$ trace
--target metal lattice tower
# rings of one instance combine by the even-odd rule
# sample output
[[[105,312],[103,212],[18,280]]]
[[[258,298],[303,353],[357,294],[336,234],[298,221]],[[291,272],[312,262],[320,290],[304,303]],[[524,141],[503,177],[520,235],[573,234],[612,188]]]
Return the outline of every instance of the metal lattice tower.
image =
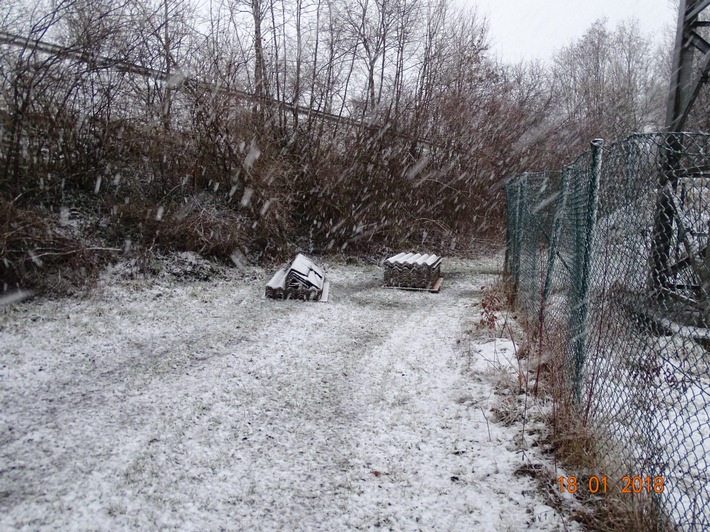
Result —
[[[682,131],[689,115],[703,86],[707,82],[710,71],[710,43],[701,36],[701,28],[710,28],[710,0],[680,0],[678,23],[673,61],[672,76],[667,111],[666,124],[669,131],[673,132]],[[696,60],[696,51],[701,54],[700,61]]]
[[[666,118],[666,127],[669,132],[680,132],[685,129],[688,119],[703,88],[707,83],[710,70],[710,44],[701,34],[706,28],[710,28],[710,0],[680,0],[676,38]],[[672,289],[670,279],[678,263],[672,265],[671,254],[671,244],[677,231],[673,227],[681,222],[675,200],[678,190],[678,182],[683,173],[680,168],[679,154],[683,151],[681,136],[670,136],[666,150],[663,167],[659,181],[652,254],[653,267],[650,281],[652,292],[657,295]],[[687,261],[693,261],[695,257],[687,257]]]

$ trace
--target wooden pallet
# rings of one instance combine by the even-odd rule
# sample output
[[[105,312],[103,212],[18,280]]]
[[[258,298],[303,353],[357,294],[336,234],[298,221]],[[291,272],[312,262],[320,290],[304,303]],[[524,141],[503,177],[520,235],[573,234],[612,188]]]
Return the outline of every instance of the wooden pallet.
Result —
[[[433,284],[431,287],[427,288],[404,287],[400,286],[391,286],[383,285],[383,288],[390,289],[396,289],[408,291],[415,291],[435,293],[439,293],[443,282],[443,277],[439,277]]]

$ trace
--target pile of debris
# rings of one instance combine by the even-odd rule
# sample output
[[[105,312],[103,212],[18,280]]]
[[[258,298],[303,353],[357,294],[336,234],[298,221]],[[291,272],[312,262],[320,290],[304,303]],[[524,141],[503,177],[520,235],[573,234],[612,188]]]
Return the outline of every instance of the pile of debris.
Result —
[[[286,264],[275,273],[266,286],[265,291],[266,297],[274,299],[295,299],[327,302],[329,294],[329,282],[325,277],[324,269],[302,254],[298,254],[290,264]],[[384,275],[385,287],[413,290],[425,290],[438,293],[441,287],[443,279],[440,270],[442,258],[435,255],[416,253],[400,253],[385,260],[384,265]]]
[[[275,299],[301,299],[318,301],[327,299],[328,286],[323,269],[302,254],[298,254],[290,264],[278,270],[268,283],[265,292],[267,297]]]
[[[429,289],[433,288],[440,278],[440,267],[442,259],[441,257],[434,255],[415,253],[401,253],[385,260],[384,265],[384,276],[385,286],[406,288]]]

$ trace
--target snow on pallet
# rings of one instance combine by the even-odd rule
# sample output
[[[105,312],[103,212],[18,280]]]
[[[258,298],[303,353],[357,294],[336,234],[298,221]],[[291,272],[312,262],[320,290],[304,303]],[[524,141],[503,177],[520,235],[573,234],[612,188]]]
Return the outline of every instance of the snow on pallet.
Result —
[[[436,292],[441,285],[440,268],[442,258],[436,255],[416,253],[400,253],[385,260],[384,265],[384,281],[386,287],[393,287],[434,291],[434,286],[438,285]]]
[[[325,278],[324,270],[302,254],[298,254],[288,267],[284,267],[278,270],[267,284],[265,291],[266,297],[276,299],[301,299],[327,302],[329,290],[329,283]]]

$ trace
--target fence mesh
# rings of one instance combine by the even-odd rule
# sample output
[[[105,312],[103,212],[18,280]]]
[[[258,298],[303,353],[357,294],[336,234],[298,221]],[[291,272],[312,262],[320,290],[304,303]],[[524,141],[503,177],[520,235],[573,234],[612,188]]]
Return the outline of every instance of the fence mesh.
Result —
[[[560,361],[560,398],[595,436],[592,450],[598,470],[579,473],[607,477],[610,490],[644,493],[668,521],[666,528],[684,530],[710,530],[710,480],[708,470],[710,447],[710,212],[710,134],[678,133],[635,135],[610,147],[596,141],[590,150],[561,171],[521,175],[507,184],[508,240],[506,262],[519,310],[542,352]]]

